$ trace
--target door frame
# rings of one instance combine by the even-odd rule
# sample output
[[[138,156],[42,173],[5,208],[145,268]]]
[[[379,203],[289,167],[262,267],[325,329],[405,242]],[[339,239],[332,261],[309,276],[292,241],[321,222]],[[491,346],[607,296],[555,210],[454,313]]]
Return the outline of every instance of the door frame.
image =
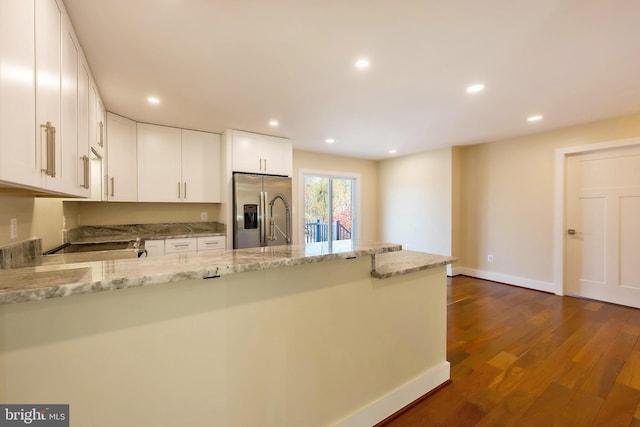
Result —
[[[567,227],[566,220],[566,172],[567,156],[574,155],[592,153],[611,149],[622,148],[628,148],[636,146],[640,146],[640,137],[631,138],[562,148],[556,149],[555,162],[555,181],[554,186],[555,190],[554,201],[554,224],[553,231],[554,235],[553,252],[553,274],[554,292],[558,295],[565,295],[566,289],[566,235],[565,231]]]

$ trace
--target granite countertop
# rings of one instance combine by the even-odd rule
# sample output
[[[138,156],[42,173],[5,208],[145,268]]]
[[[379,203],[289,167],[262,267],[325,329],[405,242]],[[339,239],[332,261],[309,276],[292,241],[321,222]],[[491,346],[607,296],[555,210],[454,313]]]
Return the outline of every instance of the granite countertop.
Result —
[[[176,254],[155,257],[118,259],[118,254],[92,252],[46,256],[37,258],[28,267],[0,270],[0,304],[15,303],[132,287],[145,286],[190,279],[207,279],[229,274],[270,269],[331,260],[365,256],[372,256],[372,277],[382,279],[454,263],[456,259],[452,257],[402,250],[401,245],[375,242],[341,241],[328,246],[327,242],[310,244]]]
[[[223,236],[227,233],[223,224],[212,222],[203,222],[201,223],[170,223],[148,224],[132,224],[101,226],[84,226],[68,231],[66,241],[73,243],[96,243],[134,240],[138,239],[143,240],[168,239],[199,237]]]
[[[326,243],[318,243],[299,245],[176,254],[154,257],[127,259],[116,259],[97,261],[89,261],[91,254],[68,254],[75,256],[65,259],[69,255],[62,255],[55,261],[49,256],[37,260],[29,267],[0,270],[0,304],[15,303],[132,287],[152,285],[189,279],[207,279],[229,274],[277,268],[309,263],[371,255],[401,250],[401,246],[397,244],[343,241],[334,243],[330,246]]]
[[[456,258],[449,256],[445,256],[406,250],[400,250],[402,251],[390,252],[374,256],[374,263],[371,276],[382,279],[402,275],[431,268],[443,266],[457,262]]]

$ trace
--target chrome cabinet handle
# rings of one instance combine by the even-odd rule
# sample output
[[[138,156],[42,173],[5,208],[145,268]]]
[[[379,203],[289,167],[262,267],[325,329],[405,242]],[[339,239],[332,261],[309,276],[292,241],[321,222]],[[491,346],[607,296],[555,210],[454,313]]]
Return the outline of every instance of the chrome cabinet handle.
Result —
[[[183,199],[187,200],[187,183],[185,182],[183,183],[184,187],[183,194]]]
[[[89,167],[90,169],[89,157],[85,155],[84,154],[81,158],[83,165],[84,170],[83,171],[83,182],[84,180],[82,187],[88,190],[90,186],[89,181]]]
[[[181,197],[181,186],[179,180],[177,183],[177,191],[178,199],[182,198]]]
[[[267,160],[265,157],[264,162],[264,170],[266,173],[267,169]]]
[[[115,178],[113,177],[111,177],[111,197],[114,197],[115,195]]]
[[[43,126],[41,123],[40,127],[45,129],[46,137],[46,168],[41,170],[51,177],[56,177],[55,158],[55,138],[56,130],[54,126],[52,126],[51,122],[47,122]]]

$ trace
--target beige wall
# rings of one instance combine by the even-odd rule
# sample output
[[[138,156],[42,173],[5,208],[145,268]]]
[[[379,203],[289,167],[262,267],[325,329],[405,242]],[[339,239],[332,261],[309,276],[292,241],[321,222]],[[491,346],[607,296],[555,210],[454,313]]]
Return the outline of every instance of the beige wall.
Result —
[[[32,230],[34,206],[34,200],[33,196],[11,191],[12,190],[4,190],[7,192],[0,192],[0,246],[5,246],[33,237]],[[17,219],[18,227],[18,235],[16,239],[10,239],[10,219]]]
[[[294,243],[303,243],[300,217],[302,213],[302,199],[299,193],[301,184],[301,170],[311,170],[342,173],[359,175],[360,181],[360,212],[359,217],[360,221],[359,234],[359,240],[375,241],[379,240],[378,225],[378,161],[338,156],[298,150],[293,151],[293,191],[294,219],[293,223],[294,231]]]
[[[529,136],[465,147],[461,151],[460,177],[461,181],[461,238],[460,265],[472,270],[501,274],[506,278],[523,279],[551,284],[553,277],[554,161],[557,148],[640,136],[640,115],[633,115]],[[487,263],[487,254],[494,254],[494,263]]]
[[[380,214],[380,231],[382,240],[402,244],[403,248],[452,256],[453,216],[453,171],[454,149],[445,148],[403,157],[381,161],[379,174]]]
[[[89,202],[71,201],[67,199],[40,197],[24,192],[0,192],[0,246],[4,246],[34,237],[42,238],[42,248],[46,251],[63,243],[63,228],[69,229],[84,225],[142,224],[168,222],[199,222],[201,212],[207,212],[208,221],[219,221],[220,208],[218,204],[147,203],[133,203]],[[10,239],[10,221],[13,217],[18,220],[18,239]]]
[[[207,212],[207,221],[218,221],[219,205],[210,203],[199,203],[195,204],[185,203],[145,203],[89,202],[65,202],[65,204],[75,204],[78,212],[78,225],[102,225],[125,224],[145,224],[169,222],[199,222],[201,218],[201,212]]]

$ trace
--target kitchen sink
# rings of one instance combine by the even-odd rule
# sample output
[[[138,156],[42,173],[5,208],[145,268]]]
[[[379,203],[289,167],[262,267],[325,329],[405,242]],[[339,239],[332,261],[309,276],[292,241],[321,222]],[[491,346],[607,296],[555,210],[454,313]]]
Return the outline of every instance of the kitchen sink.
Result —
[[[62,252],[67,253],[87,252],[96,251],[114,250],[131,249],[137,249],[136,241],[122,241],[120,242],[109,242],[87,243],[73,243],[68,246],[64,248]]]
[[[129,250],[134,250],[139,251],[139,257],[140,255],[140,242],[136,240],[128,240],[126,241],[91,242],[84,242],[66,243],[51,250],[44,253],[44,255],[67,253],[78,253],[100,251]]]

